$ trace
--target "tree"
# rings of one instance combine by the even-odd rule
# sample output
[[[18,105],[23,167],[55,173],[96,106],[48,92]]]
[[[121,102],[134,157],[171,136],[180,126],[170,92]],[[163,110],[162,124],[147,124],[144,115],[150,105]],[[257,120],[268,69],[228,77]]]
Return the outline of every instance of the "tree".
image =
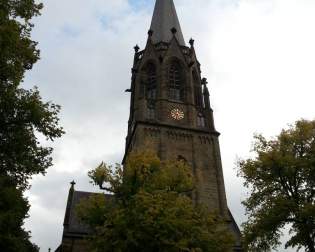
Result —
[[[0,176],[0,240],[0,251],[11,252],[21,251],[34,252],[38,251],[38,247],[29,241],[30,235],[21,228],[24,224],[23,220],[27,217],[27,213],[29,209],[29,205],[27,200],[23,196],[22,191],[16,188],[16,183],[8,176]]]
[[[39,58],[39,51],[36,47],[37,43],[31,40],[30,34],[33,26],[31,22],[32,17],[39,15],[43,4],[36,4],[34,0],[0,0],[0,123],[0,178],[1,184],[0,203],[0,220],[6,220],[7,214],[18,219],[14,221],[5,221],[6,225],[0,225],[0,231],[1,235],[0,244],[1,251],[28,251],[27,247],[19,247],[18,245],[28,239],[29,235],[22,227],[23,221],[27,214],[29,207],[27,199],[23,197],[23,193],[29,186],[29,179],[36,174],[44,174],[46,169],[52,165],[51,155],[52,149],[48,147],[44,147],[39,143],[38,136],[42,135],[50,140],[60,137],[64,132],[58,125],[58,115],[60,107],[52,103],[43,102],[36,87],[31,90],[26,90],[21,87],[26,71],[32,69],[33,65]],[[17,246],[12,249],[6,246],[6,242],[13,239]],[[7,205],[2,203],[11,200]],[[13,198],[8,198],[9,193]]]
[[[214,251],[218,252],[229,251],[233,245],[233,240],[227,229],[226,223],[214,214],[210,214],[209,210],[202,206],[195,206],[188,194],[192,192],[194,185],[191,169],[183,161],[161,162],[153,152],[147,152],[131,153],[124,169],[117,164],[116,169],[103,163],[88,174],[93,182],[101,188],[113,194],[110,196],[101,194],[80,203],[77,214],[94,229],[95,234],[92,238],[90,244],[95,251],[120,251],[137,252],[146,251],[150,252],[167,251],[173,252],[184,251]]]
[[[254,149],[255,157],[245,160],[239,161],[239,175],[245,179],[245,185],[250,191],[250,196],[243,203],[246,208],[249,219],[243,226],[244,227],[245,243],[247,244],[249,251],[267,251],[278,246],[282,228],[289,224],[290,230],[290,238],[285,247],[297,247],[298,250],[304,247],[308,252],[315,252],[315,247],[315,155],[315,121],[299,120],[288,129],[284,130],[275,138],[271,140],[267,140],[261,135],[256,135]]]

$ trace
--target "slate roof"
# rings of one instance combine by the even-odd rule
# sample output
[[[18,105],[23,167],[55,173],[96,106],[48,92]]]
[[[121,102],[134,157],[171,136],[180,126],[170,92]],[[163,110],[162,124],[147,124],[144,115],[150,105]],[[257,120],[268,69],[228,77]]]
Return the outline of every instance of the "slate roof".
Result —
[[[92,233],[92,231],[90,227],[79,220],[76,214],[76,208],[78,204],[79,204],[81,200],[86,199],[92,196],[97,195],[97,193],[86,192],[80,191],[75,191],[72,187],[69,192],[67,207],[65,215],[64,224],[64,231],[63,236],[68,236],[83,237]],[[109,198],[113,197],[110,195],[104,195],[105,197]]]
[[[228,211],[231,221],[230,226],[230,230],[231,230],[233,234],[237,234],[240,236],[236,238],[236,243],[234,248],[234,252],[241,251],[243,251],[241,241],[241,235],[240,237],[241,232],[231,212],[229,208]]]
[[[74,187],[75,183],[74,180],[71,184],[71,187],[69,191],[63,226],[64,226],[62,241],[59,247],[54,252],[63,252],[63,244],[65,240],[69,238],[73,241],[77,239],[82,239],[88,235],[92,233],[92,229],[87,225],[82,223],[79,219],[76,214],[76,208],[82,199],[87,199],[92,196],[97,195],[97,193],[86,192],[80,191],[75,191]],[[105,197],[112,197],[109,195],[105,195]]]
[[[164,42],[169,42],[173,37],[171,30],[172,28],[176,28],[177,31],[175,35],[180,45],[185,46],[185,42],[179,21],[173,0],[156,0],[153,16],[150,29],[153,31],[152,39],[153,43]]]
[[[76,207],[80,202],[82,199],[86,199],[96,194],[93,193],[78,191],[74,191],[72,197],[72,199],[70,203],[70,208],[66,210],[70,212],[68,212],[68,220],[64,222],[65,228],[65,232],[68,233],[74,233],[78,235],[83,234],[81,235],[86,235],[90,233],[91,233],[91,231],[89,227],[81,222],[79,220],[76,215]]]

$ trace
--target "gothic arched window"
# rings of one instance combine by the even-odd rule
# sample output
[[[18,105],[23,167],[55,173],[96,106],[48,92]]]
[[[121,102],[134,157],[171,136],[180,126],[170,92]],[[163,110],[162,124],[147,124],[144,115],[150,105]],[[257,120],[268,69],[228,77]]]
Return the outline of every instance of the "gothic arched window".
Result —
[[[151,63],[147,65],[146,72],[146,88],[145,86],[146,92],[146,98],[150,100],[152,100],[156,99],[157,87],[156,69],[155,65]]]
[[[201,84],[198,77],[197,73],[194,71],[193,72],[194,91],[195,103],[195,104],[198,109],[199,107],[199,109],[203,107],[202,93]]]
[[[157,94],[157,80],[156,67],[153,63],[149,63],[146,67],[144,71],[145,73],[145,78],[144,85],[145,97],[147,101],[146,114],[146,118],[151,120],[156,118],[156,114],[155,105],[155,101]]]
[[[169,70],[169,98],[173,100],[179,101],[183,101],[184,97],[184,91],[182,75],[183,75],[182,72],[181,67],[178,62],[173,62],[170,67]]]
[[[206,121],[204,115],[202,113],[198,113],[197,118],[197,126],[201,127],[205,127],[206,125]]]

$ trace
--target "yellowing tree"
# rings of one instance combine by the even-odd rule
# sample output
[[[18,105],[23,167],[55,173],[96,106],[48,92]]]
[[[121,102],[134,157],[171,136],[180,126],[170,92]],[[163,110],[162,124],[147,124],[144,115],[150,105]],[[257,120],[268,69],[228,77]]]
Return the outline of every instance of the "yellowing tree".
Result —
[[[0,0],[0,251],[11,252],[19,252],[38,251],[37,247],[29,241],[29,233],[23,229],[24,220],[28,215],[29,206],[28,201],[23,195],[24,191],[30,187],[29,181],[33,175],[45,173],[46,169],[52,165],[52,148],[41,145],[37,137],[39,133],[51,141],[59,137],[64,133],[59,124],[58,114],[60,107],[52,103],[43,101],[37,89],[27,90],[21,87],[26,71],[30,70],[39,58],[39,51],[36,47],[37,43],[31,39],[31,32],[33,25],[30,20],[35,16],[39,15],[42,5],[33,0]]]
[[[291,227],[290,232],[291,236],[285,247],[291,247],[304,248],[309,252],[315,252],[315,136],[315,121],[300,120],[288,129],[281,132],[275,139],[267,140],[262,135],[256,136],[256,141],[254,147],[255,157],[250,159],[239,161],[239,175],[245,179],[245,184],[250,190],[250,197],[244,201],[249,219],[244,225],[245,242],[250,251],[269,251],[279,245],[279,239],[281,235],[281,229],[287,224]]]
[[[96,185],[105,190],[112,193],[112,197],[108,198],[101,194],[81,203],[78,209],[79,216],[93,228],[95,234],[91,239],[90,245],[96,251],[121,251],[138,252],[145,251],[152,252],[167,251],[171,252],[186,251],[222,252],[229,251],[233,245],[233,240],[223,221],[216,214],[210,214],[208,209],[201,206],[195,206],[188,195],[194,190],[194,183],[190,167],[182,161],[175,161],[161,162],[153,152],[131,153],[124,170],[118,164],[115,168],[102,164],[88,174]]]

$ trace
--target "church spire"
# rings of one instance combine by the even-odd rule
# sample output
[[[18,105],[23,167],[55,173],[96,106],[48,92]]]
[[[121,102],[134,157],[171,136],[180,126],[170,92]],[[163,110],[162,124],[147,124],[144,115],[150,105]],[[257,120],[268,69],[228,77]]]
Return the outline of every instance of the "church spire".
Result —
[[[174,33],[180,45],[185,46],[185,42],[180,25],[178,18],[173,0],[156,0],[153,16],[150,29],[153,33],[152,38],[153,43],[164,42],[169,42],[172,38]],[[172,30],[175,31],[176,32],[172,32]]]

